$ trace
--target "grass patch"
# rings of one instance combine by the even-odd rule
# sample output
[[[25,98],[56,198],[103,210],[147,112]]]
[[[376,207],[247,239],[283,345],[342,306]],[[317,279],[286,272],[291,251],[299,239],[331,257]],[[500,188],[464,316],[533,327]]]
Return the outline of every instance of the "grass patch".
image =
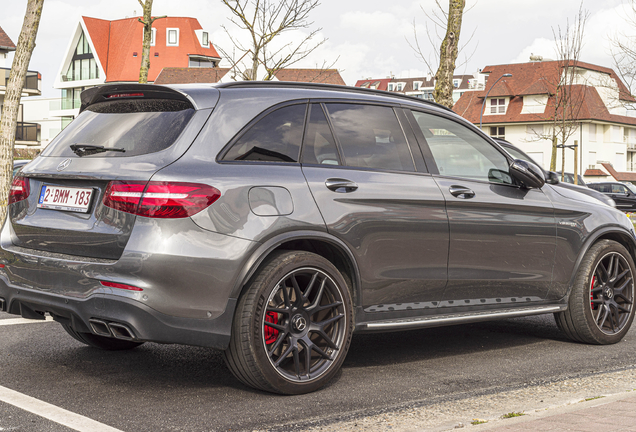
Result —
[[[519,417],[527,414],[520,412],[509,412],[511,413],[504,414],[502,417],[503,419]]]
[[[472,419],[474,420],[470,423],[473,425],[476,425],[483,424],[487,423],[487,420],[476,419]]]
[[[596,397],[592,397],[584,399],[584,403],[585,402],[598,399],[606,397],[604,396],[594,396]]]

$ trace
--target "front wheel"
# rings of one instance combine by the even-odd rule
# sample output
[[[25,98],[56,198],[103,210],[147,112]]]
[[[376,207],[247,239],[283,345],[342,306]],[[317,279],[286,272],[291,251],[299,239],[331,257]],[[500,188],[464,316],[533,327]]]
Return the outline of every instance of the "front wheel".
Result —
[[[341,274],[329,261],[318,255],[308,252],[279,252],[255,275],[238,304],[233,324],[230,344],[225,353],[226,362],[236,377],[245,384],[262,390],[284,394],[303,394],[319,389],[329,382],[339,370],[348,350],[353,329],[351,298],[346,284]]]
[[[591,247],[582,260],[570,296],[567,310],[554,315],[559,327],[571,339],[582,342],[596,344],[611,344],[619,342],[629,330],[634,318],[634,277],[636,270],[633,260],[627,249],[615,241],[602,240]]]

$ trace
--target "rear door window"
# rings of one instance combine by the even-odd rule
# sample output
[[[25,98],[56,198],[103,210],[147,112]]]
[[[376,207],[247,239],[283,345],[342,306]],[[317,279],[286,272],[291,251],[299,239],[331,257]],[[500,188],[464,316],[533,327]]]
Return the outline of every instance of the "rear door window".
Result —
[[[280,108],[264,116],[244,132],[221,159],[225,161],[250,161],[273,162],[298,162],[307,105],[303,103]]]
[[[354,167],[413,172],[415,168],[412,156],[403,131],[392,107],[370,105],[329,103],[325,104],[336,137],[342,151],[345,165]]]
[[[303,148],[302,161],[305,164],[336,165],[340,165],[340,160],[338,151],[330,128],[322,108],[321,104],[312,104],[307,129],[305,133]]]
[[[72,157],[78,155],[71,149],[71,145],[103,147],[113,151],[84,152],[83,157],[125,157],[141,155],[160,151],[169,147],[175,142],[194,114],[194,109],[187,102],[175,100],[129,100],[98,103],[90,106],[68,125],[44,151],[42,156],[51,156]]]

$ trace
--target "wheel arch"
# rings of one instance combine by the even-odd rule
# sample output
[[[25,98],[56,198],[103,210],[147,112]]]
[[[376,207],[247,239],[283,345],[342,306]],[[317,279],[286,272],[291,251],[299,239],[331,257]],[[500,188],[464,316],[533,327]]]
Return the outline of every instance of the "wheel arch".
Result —
[[[245,291],[249,281],[266,262],[268,257],[273,253],[280,250],[301,250],[316,253],[329,261],[340,271],[348,285],[354,308],[359,304],[360,296],[360,276],[358,266],[353,254],[342,241],[327,233],[312,231],[298,231],[280,235],[272,238],[263,243],[251,256],[247,261],[242,270],[233,289],[230,297],[238,299]]]
[[[634,262],[636,263],[636,240],[630,232],[620,227],[605,227],[594,232],[584,243],[577,257],[569,283],[567,294],[565,298],[568,298],[571,292],[578,270],[585,255],[592,246],[602,240],[612,240],[624,246],[628,251]]]

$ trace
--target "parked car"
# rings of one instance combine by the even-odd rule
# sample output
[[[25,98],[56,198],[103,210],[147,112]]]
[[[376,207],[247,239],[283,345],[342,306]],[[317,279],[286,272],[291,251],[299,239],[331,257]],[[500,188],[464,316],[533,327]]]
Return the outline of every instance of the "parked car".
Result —
[[[566,183],[574,184],[574,175],[575,174],[566,172],[563,176],[560,171],[555,171],[558,176],[559,180]],[[578,182],[577,184],[580,185],[584,186],[587,184],[584,180],[581,175],[577,174]]]
[[[543,170],[529,161],[515,160],[465,119],[435,103],[374,90],[315,84],[240,82],[236,83],[173,86],[114,84],[91,88],[82,93],[80,114],[13,180],[8,217],[0,238],[0,310],[31,319],[43,319],[47,312],[73,337],[85,345],[108,350],[132,349],[145,342],[185,344],[222,349],[231,372],[246,385],[270,392],[297,394],[318,390],[332,379],[344,361],[353,333],[403,330],[550,313],[569,339],[595,344],[614,344],[625,336],[634,318],[635,229],[624,213],[576,192],[570,200],[545,182]]]
[[[13,176],[15,176],[20,169],[30,162],[32,161],[30,160],[14,160],[13,163]]]
[[[616,207],[621,210],[628,212],[636,211],[636,186],[630,183],[616,182],[596,182],[587,184],[589,188],[600,192],[612,198],[616,203]]]
[[[561,175],[555,172],[556,176],[552,176],[552,180],[547,180],[551,185],[557,187],[557,192],[566,189],[578,192],[587,195],[613,207],[617,207],[615,201],[607,195],[599,192],[586,186],[581,178],[578,186],[570,182],[560,182]],[[505,149],[513,158],[525,160],[529,161],[539,166],[532,158],[510,142],[500,138],[493,138],[495,142]],[[544,173],[547,179],[551,176],[545,169]]]

